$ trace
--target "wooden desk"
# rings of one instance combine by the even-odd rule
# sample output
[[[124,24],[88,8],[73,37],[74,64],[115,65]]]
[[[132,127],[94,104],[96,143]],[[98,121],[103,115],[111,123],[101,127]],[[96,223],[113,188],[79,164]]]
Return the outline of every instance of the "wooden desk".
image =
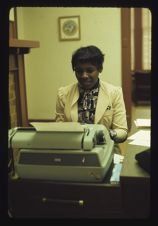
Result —
[[[120,184],[122,191],[122,198],[123,210],[125,214],[129,217],[134,218],[140,218],[149,217],[150,215],[150,175],[145,170],[140,167],[138,163],[135,159],[135,155],[140,152],[147,149],[147,147],[132,145],[128,144],[127,147],[127,152],[125,156],[120,177]]]
[[[149,183],[150,177],[144,170],[139,167],[134,159],[134,154],[145,149],[135,146],[137,147],[131,145],[127,151],[124,161],[120,179],[120,184],[115,185],[108,182],[110,178],[113,166],[111,166],[105,180],[101,183],[74,183],[37,180],[23,179],[9,179],[9,208],[14,218],[21,217],[30,218],[32,217],[41,218],[90,218],[145,218],[149,216]]]

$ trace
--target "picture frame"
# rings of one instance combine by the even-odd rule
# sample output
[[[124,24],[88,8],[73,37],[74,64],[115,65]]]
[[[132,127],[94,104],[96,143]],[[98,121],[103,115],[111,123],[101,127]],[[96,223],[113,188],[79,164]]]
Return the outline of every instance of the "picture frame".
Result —
[[[58,18],[59,28],[59,40],[61,41],[65,41],[80,40],[80,16],[78,15],[76,16],[68,16],[60,17]]]

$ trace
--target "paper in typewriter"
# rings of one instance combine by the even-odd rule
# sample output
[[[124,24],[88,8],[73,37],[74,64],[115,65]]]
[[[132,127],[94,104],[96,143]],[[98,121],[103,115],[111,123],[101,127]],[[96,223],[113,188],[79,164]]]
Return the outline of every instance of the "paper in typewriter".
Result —
[[[41,132],[45,132],[43,131],[47,132],[50,131],[50,132],[54,131],[55,132],[83,132],[84,130],[84,128],[80,123],[76,122],[47,122],[49,123],[43,122],[31,122],[33,123],[29,123],[37,130],[35,131]]]

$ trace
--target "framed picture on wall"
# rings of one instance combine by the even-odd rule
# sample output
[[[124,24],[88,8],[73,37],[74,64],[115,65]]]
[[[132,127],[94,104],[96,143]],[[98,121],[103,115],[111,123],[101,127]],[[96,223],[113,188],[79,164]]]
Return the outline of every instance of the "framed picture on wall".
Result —
[[[59,26],[59,37],[60,41],[79,40],[80,40],[80,16],[66,16],[64,17],[60,17],[58,18]]]

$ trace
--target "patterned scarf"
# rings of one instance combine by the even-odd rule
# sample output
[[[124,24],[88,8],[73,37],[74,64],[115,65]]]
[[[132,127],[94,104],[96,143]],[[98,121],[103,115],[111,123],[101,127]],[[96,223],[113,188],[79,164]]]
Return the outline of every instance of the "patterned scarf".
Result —
[[[98,95],[99,89],[99,79],[98,81],[94,87],[92,89],[88,90],[84,90],[83,88],[79,87],[79,92],[78,107],[78,122],[85,123],[93,124],[94,123],[95,113],[97,102]]]

